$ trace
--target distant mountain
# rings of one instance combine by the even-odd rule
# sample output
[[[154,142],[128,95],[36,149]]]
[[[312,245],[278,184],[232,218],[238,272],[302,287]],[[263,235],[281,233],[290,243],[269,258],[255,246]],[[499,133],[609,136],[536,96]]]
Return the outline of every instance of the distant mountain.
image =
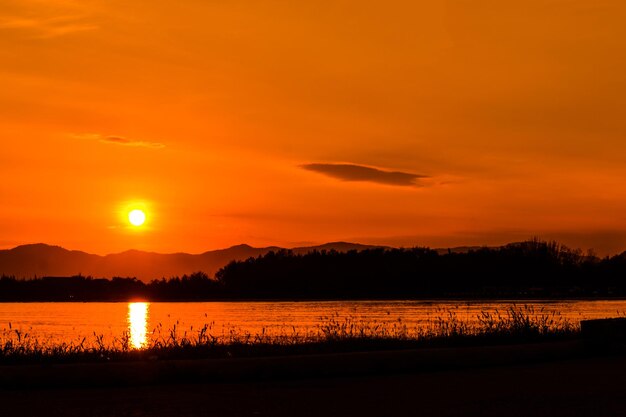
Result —
[[[176,253],[170,254],[163,254],[133,250],[102,256],[79,251],[68,250],[61,247],[42,244],[29,244],[6,250],[0,250],[0,275],[14,276],[20,278],[27,278],[49,276],[70,276],[79,274],[96,277],[135,277],[143,281],[148,281],[165,277],[180,276],[198,271],[203,271],[211,276],[221,267],[233,260],[242,260],[252,257],[256,257],[282,248],[274,247],[255,248],[245,244],[235,246],[225,249],[210,251],[199,254]],[[302,254],[315,250],[335,250],[343,252],[351,250],[361,250],[378,247],[344,242],[334,242],[316,246],[291,248],[294,253]]]
[[[448,253],[463,254],[483,249],[493,249],[497,247],[479,246],[459,246],[461,247],[445,248],[438,248],[434,249],[438,254],[443,255]]]

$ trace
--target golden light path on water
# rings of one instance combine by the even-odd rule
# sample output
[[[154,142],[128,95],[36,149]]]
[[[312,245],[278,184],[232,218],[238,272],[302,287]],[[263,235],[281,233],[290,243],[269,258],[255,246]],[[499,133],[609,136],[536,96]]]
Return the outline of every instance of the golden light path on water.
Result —
[[[129,340],[131,348],[139,349],[143,348],[147,343],[147,331],[149,307],[150,303],[142,302],[132,302],[128,304],[128,321],[130,340]]]

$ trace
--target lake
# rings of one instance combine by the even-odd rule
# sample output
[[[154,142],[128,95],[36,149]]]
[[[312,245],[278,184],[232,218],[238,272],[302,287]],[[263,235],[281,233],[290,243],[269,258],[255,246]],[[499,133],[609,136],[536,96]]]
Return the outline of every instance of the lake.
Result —
[[[537,314],[555,314],[557,318],[566,319],[577,325],[582,319],[604,318],[624,316],[626,312],[626,300],[571,301],[397,301],[323,301],[301,302],[199,302],[177,303],[148,302],[125,303],[0,303],[0,327],[2,338],[19,332],[47,343],[75,343],[85,337],[90,344],[95,335],[102,335],[106,341],[121,337],[128,331],[131,346],[140,347],[151,337],[167,337],[174,328],[179,337],[186,333],[190,337],[207,324],[210,333],[218,337],[227,337],[231,332],[255,334],[305,334],[317,331],[319,325],[331,317],[340,322],[347,319],[360,322],[388,325],[399,322],[413,329],[426,326],[439,318],[446,320],[451,316],[467,322],[475,321],[481,312],[503,311],[512,306],[527,306]]]

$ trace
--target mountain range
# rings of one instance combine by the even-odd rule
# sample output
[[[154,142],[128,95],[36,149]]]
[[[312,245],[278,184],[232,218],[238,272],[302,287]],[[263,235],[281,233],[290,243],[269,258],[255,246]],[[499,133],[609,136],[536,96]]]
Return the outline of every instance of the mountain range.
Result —
[[[69,276],[78,275],[108,278],[117,277],[133,277],[146,282],[153,279],[168,278],[201,271],[211,276],[221,267],[234,260],[242,260],[282,249],[276,246],[257,248],[243,244],[224,249],[209,251],[199,254],[178,253],[166,254],[133,250],[102,256],[40,243],[19,246],[9,250],[0,250],[0,275],[13,276],[19,278],[28,278],[50,276]],[[360,250],[379,247],[345,242],[334,242],[316,246],[291,248],[294,253],[305,253],[316,250],[335,250],[339,251]]]

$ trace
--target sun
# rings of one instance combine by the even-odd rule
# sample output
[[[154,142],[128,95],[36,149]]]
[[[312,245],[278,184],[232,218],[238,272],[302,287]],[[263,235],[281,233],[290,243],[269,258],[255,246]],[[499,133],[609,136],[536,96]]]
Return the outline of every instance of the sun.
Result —
[[[128,213],[128,219],[129,221],[132,225],[137,227],[143,225],[146,219],[146,215],[143,211],[138,209],[134,209]]]

